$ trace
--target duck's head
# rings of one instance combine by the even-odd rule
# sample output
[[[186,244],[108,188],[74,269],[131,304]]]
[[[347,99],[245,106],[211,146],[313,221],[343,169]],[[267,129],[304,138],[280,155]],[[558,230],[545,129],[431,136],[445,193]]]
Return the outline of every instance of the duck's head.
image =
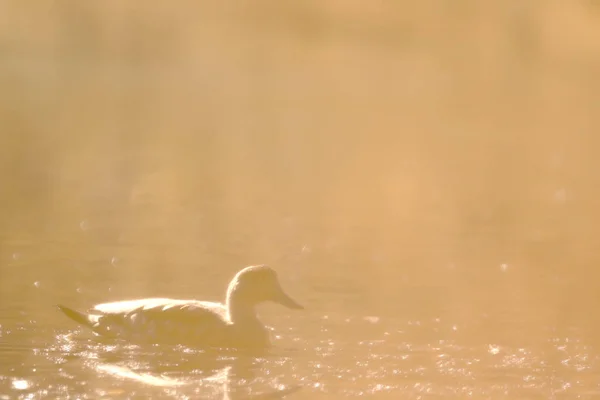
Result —
[[[229,285],[227,292],[227,303],[231,306],[233,302],[238,303],[242,303],[248,306],[254,306],[260,303],[270,301],[280,304],[291,309],[303,309],[304,307],[298,303],[285,293],[281,287],[276,272],[271,268],[265,265],[257,265],[244,268],[236,274]]]

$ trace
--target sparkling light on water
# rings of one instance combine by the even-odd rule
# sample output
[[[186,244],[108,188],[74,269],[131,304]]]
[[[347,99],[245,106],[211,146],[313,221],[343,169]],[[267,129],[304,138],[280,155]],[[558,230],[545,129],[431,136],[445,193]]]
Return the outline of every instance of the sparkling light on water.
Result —
[[[30,386],[30,382],[26,380],[17,379],[12,381],[12,387],[16,390],[25,390],[29,388]]]

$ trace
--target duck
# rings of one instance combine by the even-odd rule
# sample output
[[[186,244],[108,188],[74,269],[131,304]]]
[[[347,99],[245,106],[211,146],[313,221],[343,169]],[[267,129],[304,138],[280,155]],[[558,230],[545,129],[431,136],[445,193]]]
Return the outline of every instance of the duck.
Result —
[[[224,303],[205,301],[162,298],[149,298],[119,301],[97,304],[87,312],[81,312],[63,305],[57,305],[58,309],[73,321],[92,330],[94,334],[104,337],[123,339],[131,343],[171,344],[206,348],[253,349],[264,349],[270,347],[269,329],[262,324],[256,313],[256,305],[270,301],[279,304],[289,309],[300,310],[305,308],[285,293],[280,284],[276,271],[267,265],[257,265],[243,268],[235,274],[228,286]]]

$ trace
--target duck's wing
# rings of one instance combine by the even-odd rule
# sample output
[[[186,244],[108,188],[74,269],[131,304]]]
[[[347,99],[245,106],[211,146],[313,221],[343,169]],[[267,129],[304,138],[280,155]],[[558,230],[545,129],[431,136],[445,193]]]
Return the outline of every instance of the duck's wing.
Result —
[[[90,328],[98,335],[110,337],[117,337],[138,342],[165,343],[181,344],[190,343],[197,343],[209,346],[218,346],[226,339],[230,328],[224,304],[189,300],[155,299],[144,299],[124,302],[107,303],[96,306],[88,313],[82,313],[63,306],[58,308],[70,318],[81,324]]]
[[[197,343],[208,346],[216,346],[227,336],[230,328],[226,317],[225,308],[216,303],[194,302],[172,303],[141,307],[124,314],[106,314],[102,317],[111,327],[113,331],[118,330],[119,336],[138,341],[157,343],[167,343],[178,344]]]

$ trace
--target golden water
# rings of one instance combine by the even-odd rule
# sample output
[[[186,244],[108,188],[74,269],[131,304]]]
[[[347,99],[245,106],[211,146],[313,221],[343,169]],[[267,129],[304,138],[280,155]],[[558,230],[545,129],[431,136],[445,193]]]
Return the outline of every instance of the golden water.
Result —
[[[386,399],[582,399],[600,396],[599,286],[600,216],[597,199],[600,192],[600,10],[595,2],[550,0],[537,3],[512,0],[493,5],[478,1],[434,2],[246,2],[208,6],[150,1],[141,3],[61,1],[35,7],[13,0],[0,4],[0,238],[0,399],[91,398],[243,398],[266,393],[300,399],[325,399],[364,396]],[[278,269],[284,287],[307,308],[295,313],[276,306],[260,307],[261,318],[275,329],[275,351],[262,359],[212,358],[186,348],[143,348],[99,340],[78,329],[53,307],[59,302],[82,309],[99,302],[146,296],[221,299],[229,279],[242,266],[265,262]]]

